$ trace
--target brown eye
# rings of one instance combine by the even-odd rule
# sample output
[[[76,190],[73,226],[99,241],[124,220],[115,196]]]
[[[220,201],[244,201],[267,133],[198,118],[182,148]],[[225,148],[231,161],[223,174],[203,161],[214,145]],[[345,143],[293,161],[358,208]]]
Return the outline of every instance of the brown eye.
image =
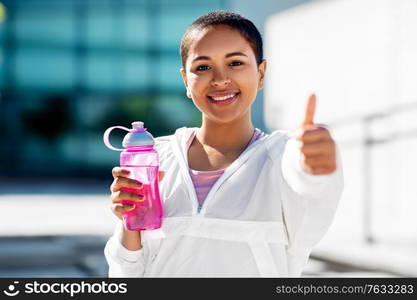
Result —
[[[230,63],[230,66],[238,66],[243,65],[243,62],[239,61],[234,61]]]
[[[199,66],[195,69],[198,71],[204,71],[209,69],[209,66],[205,65],[200,65],[202,66]]]

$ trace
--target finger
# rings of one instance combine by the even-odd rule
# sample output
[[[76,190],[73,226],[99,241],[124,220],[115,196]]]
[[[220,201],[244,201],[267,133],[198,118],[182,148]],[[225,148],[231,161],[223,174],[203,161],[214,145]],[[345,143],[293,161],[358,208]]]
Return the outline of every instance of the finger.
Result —
[[[123,188],[141,189],[143,187],[142,183],[136,180],[128,178],[122,177],[119,177],[115,178],[111,186],[110,185],[110,189],[112,192],[116,192]]]
[[[129,204],[123,204],[115,203],[117,204],[112,204],[111,207],[112,211],[119,217],[121,217],[123,213],[128,212],[136,208],[135,205]]]
[[[126,169],[119,167],[114,167],[112,170],[112,174],[114,178],[119,177],[128,177],[128,176],[130,173],[131,172],[127,169]]]
[[[306,108],[304,120],[302,126],[302,127],[306,127],[314,124],[314,117],[316,106],[316,98],[315,94],[311,94],[309,97]]]
[[[333,154],[331,155],[327,155],[309,156],[304,158],[304,163],[310,167],[330,167],[334,165],[335,163],[335,155]]]
[[[121,190],[120,191],[114,192],[111,195],[111,199],[113,203],[119,203],[124,200],[131,201],[140,202],[144,201],[144,196],[137,194]]]
[[[330,155],[334,153],[335,151],[335,145],[333,140],[329,140],[331,141],[324,142],[312,143],[304,144],[302,145],[300,150],[303,154],[307,156],[324,155]]]
[[[136,208],[137,207],[133,204],[124,204],[116,203],[111,205],[113,211],[117,212],[118,213],[122,213],[130,211]]]
[[[317,127],[315,128],[302,130],[297,138],[298,140],[304,142],[302,143],[307,143],[330,140],[331,138],[330,132],[326,129],[322,127]]]
[[[123,205],[121,204],[117,204],[113,203],[111,206],[111,209],[114,214],[120,219],[122,219],[122,210],[121,212]]]
[[[159,171],[159,181],[163,181],[161,180],[163,179],[165,175],[165,171]]]
[[[332,166],[330,167],[313,167],[312,169],[312,173],[315,175],[327,175],[332,173],[336,170],[336,166]]]

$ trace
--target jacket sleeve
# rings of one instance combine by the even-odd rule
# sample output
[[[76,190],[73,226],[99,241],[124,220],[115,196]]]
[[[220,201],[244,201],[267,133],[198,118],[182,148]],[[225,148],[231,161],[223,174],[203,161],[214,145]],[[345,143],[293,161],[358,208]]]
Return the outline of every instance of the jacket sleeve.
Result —
[[[145,267],[144,248],[134,251],[129,250],[125,248],[122,244],[120,240],[120,233],[122,228],[122,224],[123,223],[119,222],[114,232],[113,236],[111,236],[105,246],[104,251],[105,257],[107,261],[109,268],[108,277],[143,277]]]
[[[284,219],[288,233],[289,241],[289,246],[287,250],[288,256],[288,264],[290,276],[300,276],[303,269],[307,261],[313,246],[318,243],[325,234],[330,226],[336,211],[343,188],[343,179],[342,164],[339,152],[337,148],[337,169],[333,173],[326,175],[312,175],[303,171],[300,162],[300,151],[295,138],[289,138],[284,149],[281,161],[281,168],[283,181],[282,196],[282,202]]]

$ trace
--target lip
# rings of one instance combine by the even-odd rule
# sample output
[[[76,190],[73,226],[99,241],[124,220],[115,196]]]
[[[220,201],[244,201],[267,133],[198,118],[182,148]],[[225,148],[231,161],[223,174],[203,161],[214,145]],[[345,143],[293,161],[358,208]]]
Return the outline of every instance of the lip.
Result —
[[[221,94],[217,94],[213,97],[223,97],[232,94],[236,94],[232,97],[224,100],[213,100],[210,95],[207,97],[211,103],[215,104],[220,105],[228,104],[234,102],[239,98],[240,94],[240,92],[236,92],[232,93],[229,92]],[[212,95],[214,94],[209,94]]]
[[[239,90],[224,90],[222,91],[217,91],[208,93],[207,97],[223,97],[231,94],[235,94],[239,93]]]

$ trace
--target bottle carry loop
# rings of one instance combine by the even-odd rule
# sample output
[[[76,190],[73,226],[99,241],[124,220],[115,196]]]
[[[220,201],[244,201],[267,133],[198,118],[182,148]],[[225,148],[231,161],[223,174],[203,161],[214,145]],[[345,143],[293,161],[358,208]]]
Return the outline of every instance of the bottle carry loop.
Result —
[[[116,148],[112,146],[109,140],[109,136],[112,130],[115,129],[121,129],[130,132],[131,130],[125,127],[121,126],[114,126],[109,128],[108,128],[105,132],[103,136],[103,140],[105,144],[109,149],[117,151],[122,151],[125,149]]]

